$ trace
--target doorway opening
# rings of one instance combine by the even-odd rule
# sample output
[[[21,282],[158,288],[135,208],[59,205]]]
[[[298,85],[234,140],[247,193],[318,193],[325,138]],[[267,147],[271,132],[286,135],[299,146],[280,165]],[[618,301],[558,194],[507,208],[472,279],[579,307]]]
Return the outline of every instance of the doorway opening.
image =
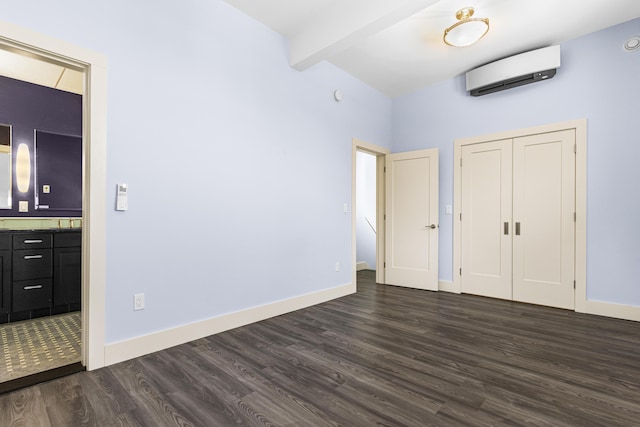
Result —
[[[106,151],[106,60],[102,55],[77,47],[65,42],[3,22],[0,28],[0,50],[14,53],[78,72],[84,92],[82,100],[82,217],[73,224],[60,222],[60,228],[66,227],[82,229],[76,239],[80,250],[65,251],[63,258],[79,263],[81,295],[80,301],[75,308],[81,308],[79,319],[81,326],[79,364],[90,370],[104,366],[105,213]],[[23,377],[0,384],[0,392],[4,392],[70,373],[66,367],[61,367],[37,378]],[[8,269],[6,284],[10,286],[9,299],[13,305],[14,291],[22,292],[24,287],[14,287],[11,281],[17,280]],[[51,277],[49,282],[24,285],[31,290],[45,290],[55,278]],[[49,239],[28,239],[49,247]],[[50,235],[51,248],[43,248],[50,251],[54,263],[53,235]],[[17,307],[22,308],[23,299],[18,298]],[[22,248],[8,247],[9,252]],[[41,260],[45,258],[43,254],[34,258]],[[9,268],[14,265],[9,261]]]
[[[375,283],[385,283],[385,255],[384,250],[385,244],[384,199],[384,170],[385,156],[390,153],[388,149],[353,138],[352,144],[352,283],[355,289],[358,268],[375,270]]]
[[[9,131],[6,140],[8,167],[4,169],[0,179],[6,191],[6,203],[0,211],[0,239],[3,273],[0,304],[0,340],[4,352],[0,368],[0,384],[27,384],[61,370],[70,372],[82,370],[81,325],[82,179],[83,175],[82,142],[82,99],[84,90],[82,72],[13,51],[1,49],[0,87],[5,103],[0,110],[0,120]]]
[[[356,215],[356,270],[359,271],[365,270],[376,271],[376,226],[377,222],[376,189],[377,164],[375,156],[366,152],[356,151],[356,203],[355,207]]]

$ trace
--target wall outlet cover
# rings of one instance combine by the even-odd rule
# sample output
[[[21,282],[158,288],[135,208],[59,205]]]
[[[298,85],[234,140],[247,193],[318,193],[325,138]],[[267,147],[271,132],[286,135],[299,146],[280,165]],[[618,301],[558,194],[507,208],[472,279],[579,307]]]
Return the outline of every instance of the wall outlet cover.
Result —
[[[28,212],[28,201],[19,201],[19,212]]]
[[[143,310],[145,307],[145,299],[144,294],[135,294],[134,297],[134,311]]]

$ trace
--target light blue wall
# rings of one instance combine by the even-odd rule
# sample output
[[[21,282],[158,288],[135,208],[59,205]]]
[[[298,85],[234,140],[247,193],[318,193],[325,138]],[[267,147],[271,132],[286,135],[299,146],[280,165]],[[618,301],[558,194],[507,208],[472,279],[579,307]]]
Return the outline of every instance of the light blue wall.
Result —
[[[351,201],[351,137],[388,147],[391,140],[391,100],[326,62],[301,73],[288,67],[286,39],[219,0],[147,1],[111,0],[107,2],[24,0],[4,4],[1,19],[106,54],[109,62],[108,99],[108,198],[107,227],[106,342],[110,343],[191,322],[349,283],[351,279],[351,215],[343,213],[343,204]],[[129,184],[129,211],[114,212],[116,183],[121,182]],[[146,293],[146,310],[133,312],[133,294]],[[334,88],[345,94],[341,103],[333,101]],[[343,266],[335,273],[336,260]]]
[[[107,343],[340,285],[350,282],[350,216],[341,210],[351,199],[351,137],[388,147],[394,139],[393,151],[440,147],[441,223],[440,276],[451,281],[452,238],[451,216],[444,215],[444,206],[452,203],[452,145],[456,138],[586,117],[589,121],[588,228],[588,293],[590,299],[640,305],[640,228],[636,220],[640,205],[636,183],[640,182],[638,124],[640,54],[622,53],[622,40],[640,31],[638,20],[564,44],[560,74],[550,81],[476,99],[465,95],[462,78],[452,79],[393,101],[325,62],[301,73],[288,67],[285,39],[219,0],[199,0],[140,2],[113,0],[108,2],[26,0],[4,3],[0,19],[107,54],[109,65],[108,112],[108,196],[115,198],[115,183],[126,182],[130,188],[129,211],[122,213],[107,208]],[[147,309],[137,312],[132,311],[133,293],[145,292]],[[331,93],[338,88],[345,94],[342,102],[336,104]],[[333,271],[336,260],[343,266],[340,272]]]
[[[588,118],[587,294],[590,300],[640,306],[640,223],[637,219],[640,211],[640,168],[638,164],[640,151],[640,52],[628,53],[623,51],[622,44],[628,37],[640,34],[640,18],[632,21],[562,44],[562,65],[556,76],[551,80],[477,98],[468,96],[464,89],[464,76],[441,82],[425,89],[393,100],[393,152],[436,147],[440,148],[440,215],[441,221],[439,274],[441,280],[452,280],[452,215],[445,215],[445,205],[453,203],[453,143],[455,139],[582,118]]]

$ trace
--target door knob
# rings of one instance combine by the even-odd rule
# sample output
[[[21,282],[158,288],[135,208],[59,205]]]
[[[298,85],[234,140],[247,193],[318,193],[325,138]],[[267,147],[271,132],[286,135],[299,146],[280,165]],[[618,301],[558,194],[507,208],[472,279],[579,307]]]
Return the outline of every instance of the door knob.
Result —
[[[434,224],[432,224],[428,226],[424,226],[427,228],[434,229],[438,227]]]

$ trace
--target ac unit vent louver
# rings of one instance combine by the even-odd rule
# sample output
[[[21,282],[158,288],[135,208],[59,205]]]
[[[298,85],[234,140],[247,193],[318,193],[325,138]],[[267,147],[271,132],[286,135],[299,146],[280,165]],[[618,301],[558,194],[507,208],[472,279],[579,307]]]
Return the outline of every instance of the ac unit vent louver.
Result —
[[[472,96],[480,96],[552,78],[556,74],[556,70],[560,65],[560,46],[552,46],[527,52],[499,60],[467,72],[466,77],[466,87]]]

